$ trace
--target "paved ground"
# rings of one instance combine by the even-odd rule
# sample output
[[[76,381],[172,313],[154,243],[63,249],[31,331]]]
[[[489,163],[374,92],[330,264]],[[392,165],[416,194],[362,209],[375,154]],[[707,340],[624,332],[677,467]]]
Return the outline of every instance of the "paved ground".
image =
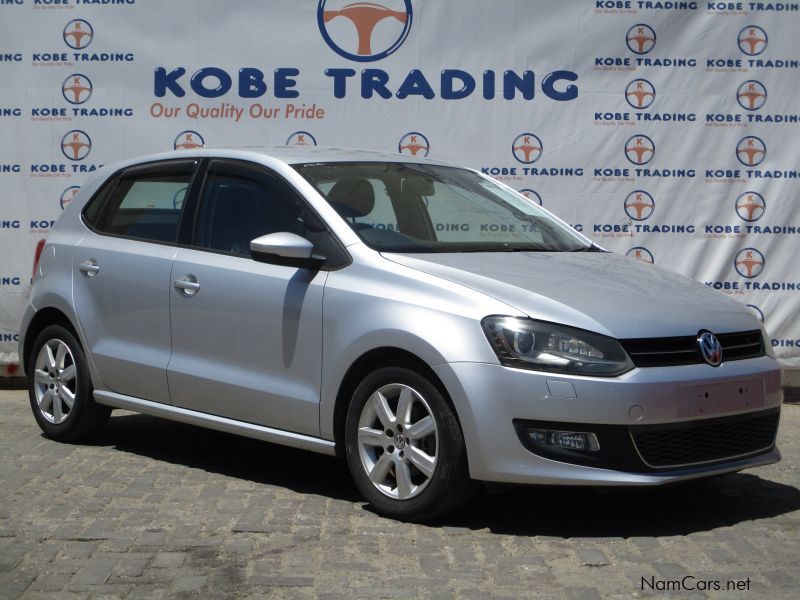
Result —
[[[797,597],[800,584],[800,405],[784,407],[780,440],[785,460],[780,464],[722,478],[712,483],[650,492],[606,493],[591,490],[527,489],[500,496],[484,496],[465,514],[431,526],[406,525],[377,517],[359,500],[342,464],[333,459],[128,413],[115,413],[104,436],[93,445],[62,445],[43,438],[31,417],[24,391],[0,391],[0,598],[21,598],[307,597],[544,597],[585,598],[672,595],[648,588],[677,590],[675,580],[701,587],[706,579],[724,590],[689,594],[695,597]],[[745,589],[737,592],[724,591],[729,581]]]

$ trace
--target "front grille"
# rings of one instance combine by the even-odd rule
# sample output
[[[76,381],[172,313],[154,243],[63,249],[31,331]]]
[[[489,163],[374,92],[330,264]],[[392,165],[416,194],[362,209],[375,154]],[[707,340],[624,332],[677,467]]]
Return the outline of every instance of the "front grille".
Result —
[[[736,333],[722,334],[716,335],[722,347],[723,351],[722,357],[724,361],[738,360],[762,356],[764,355],[763,339],[759,330]]]
[[[655,468],[679,467],[728,460],[767,451],[773,446],[779,421],[779,411],[772,410],[767,412],[753,413],[739,416],[688,422],[675,424],[631,427],[630,434],[636,449],[644,462],[650,467]]]
[[[642,367],[672,366],[704,363],[697,342],[697,336],[679,336],[681,337],[647,338],[620,340],[621,344],[636,366]],[[723,362],[759,357],[764,355],[764,348],[762,336],[760,330],[721,334],[715,334],[722,347],[722,358]]]

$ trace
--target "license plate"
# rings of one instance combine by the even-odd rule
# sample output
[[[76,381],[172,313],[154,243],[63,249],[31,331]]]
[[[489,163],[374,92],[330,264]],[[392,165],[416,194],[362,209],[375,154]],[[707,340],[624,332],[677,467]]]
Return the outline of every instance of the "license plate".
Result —
[[[697,386],[679,388],[678,392],[677,407],[678,417],[707,416],[750,409],[764,406],[765,402],[764,383],[763,379],[752,379]]]

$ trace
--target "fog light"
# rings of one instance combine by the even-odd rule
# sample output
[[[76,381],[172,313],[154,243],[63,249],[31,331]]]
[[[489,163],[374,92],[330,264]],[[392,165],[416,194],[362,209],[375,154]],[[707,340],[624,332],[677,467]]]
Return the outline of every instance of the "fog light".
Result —
[[[532,429],[528,431],[529,438],[534,444],[540,447],[556,447],[570,450],[591,451],[599,451],[599,445],[596,434],[589,432],[553,431],[554,430]]]

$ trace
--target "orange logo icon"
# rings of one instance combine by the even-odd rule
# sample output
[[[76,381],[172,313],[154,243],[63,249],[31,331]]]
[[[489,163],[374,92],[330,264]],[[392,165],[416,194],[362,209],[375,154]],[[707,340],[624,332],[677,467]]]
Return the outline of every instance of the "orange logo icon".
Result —
[[[63,38],[65,42],[70,48],[77,49],[83,49],[90,45],[94,35],[92,26],[86,21],[82,19],[75,19],[68,22],[64,28],[63,33]]]
[[[426,136],[418,132],[410,132],[403,136],[398,143],[398,152],[401,154],[409,154],[415,156],[428,156],[430,149],[430,145]]]
[[[531,133],[522,133],[516,137],[512,143],[512,152],[516,160],[522,163],[529,164],[535,163],[541,156],[543,152],[543,145],[539,137]]]
[[[627,140],[624,147],[625,155],[629,161],[637,165],[642,165],[646,164],[652,160],[655,154],[655,146],[653,141],[648,136],[642,135],[634,135]]]
[[[765,257],[761,252],[754,248],[745,248],[737,253],[734,260],[734,265],[736,270],[742,277],[749,278],[753,278],[759,275],[765,266]]]
[[[761,27],[751,25],[743,28],[739,33],[737,41],[740,49],[745,55],[754,56],[760,54],[766,49],[768,42],[768,37],[766,33]]]
[[[318,8],[318,24],[324,40],[335,52],[348,59],[362,62],[379,60],[391,54],[401,46],[408,34],[412,19],[412,9],[410,0],[394,0],[395,8],[371,2],[354,2],[334,9],[328,6],[334,3],[327,0],[320,0]],[[349,23],[354,31],[348,37],[348,32],[340,26],[328,27],[341,20]],[[389,40],[381,44],[381,48],[375,49],[376,29],[381,29],[381,36]],[[353,49],[352,34],[354,32],[357,42]],[[396,24],[394,28],[383,26],[385,22],[389,24]]]
[[[656,41],[656,33],[650,26],[643,24],[638,24],[631,27],[626,34],[626,43],[629,49],[636,54],[645,54],[649,52],[655,47]]]
[[[177,135],[174,141],[173,148],[177,150],[182,149],[184,150],[191,149],[203,148],[205,144],[202,136],[197,131],[186,130]]]
[[[61,149],[63,154],[70,160],[76,161],[83,160],[90,153],[92,145],[91,139],[85,132],[78,130],[72,130],[63,136],[61,143]]]

